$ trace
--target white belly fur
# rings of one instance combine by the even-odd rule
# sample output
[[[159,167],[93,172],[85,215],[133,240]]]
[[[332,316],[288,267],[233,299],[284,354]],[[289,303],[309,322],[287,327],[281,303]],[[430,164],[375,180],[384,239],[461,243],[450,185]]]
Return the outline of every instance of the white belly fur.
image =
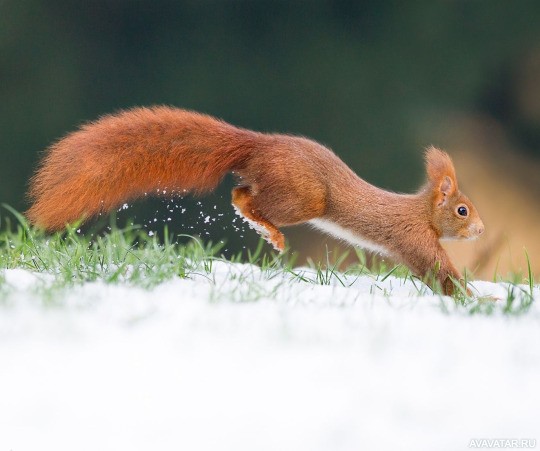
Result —
[[[344,228],[330,221],[320,218],[309,221],[312,226],[337,238],[359,247],[379,254],[388,255],[388,251],[383,247],[363,238]]]

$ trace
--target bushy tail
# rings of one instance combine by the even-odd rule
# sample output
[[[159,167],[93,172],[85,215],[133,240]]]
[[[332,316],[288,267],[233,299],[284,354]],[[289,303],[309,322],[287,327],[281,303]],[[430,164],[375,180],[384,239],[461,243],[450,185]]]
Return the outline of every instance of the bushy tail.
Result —
[[[167,107],[139,108],[104,117],[95,122],[85,125],[51,146],[46,153],[37,172],[31,181],[29,195],[33,203],[26,214],[31,222],[50,231],[60,229],[77,220],[89,218],[101,212],[105,213],[128,201],[146,194],[155,194],[164,190],[182,193],[193,191],[200,192],[213,190],[227,172],[242,166],[254,148],[260,145],[263,135],[238,128],[205,115]]]

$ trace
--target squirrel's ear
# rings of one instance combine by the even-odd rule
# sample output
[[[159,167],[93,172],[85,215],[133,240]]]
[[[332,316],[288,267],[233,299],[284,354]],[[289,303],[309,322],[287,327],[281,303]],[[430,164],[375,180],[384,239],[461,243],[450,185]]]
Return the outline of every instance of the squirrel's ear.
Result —
[[[438,206],[444,204],[445,198],[453,194],[458,189],[454,166],[448,154],[432,146],[427,149],[425,153],[426,169],[429,181],[436,193],[437,201]]]

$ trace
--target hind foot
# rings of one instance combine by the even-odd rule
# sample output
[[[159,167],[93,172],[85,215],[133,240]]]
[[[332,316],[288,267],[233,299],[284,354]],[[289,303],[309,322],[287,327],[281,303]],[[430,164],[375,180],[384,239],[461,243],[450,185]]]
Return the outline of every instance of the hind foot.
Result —
[[[253,197],[248,187],[237,187],[232,190],[232,204],[237,214],[242,217],[243,220],[247,222],[249,226],[259,233],[273,248],[279,252],[283,252],[285,247],[285,238],[278,228],[269,221],[261,216],[253,206]]]

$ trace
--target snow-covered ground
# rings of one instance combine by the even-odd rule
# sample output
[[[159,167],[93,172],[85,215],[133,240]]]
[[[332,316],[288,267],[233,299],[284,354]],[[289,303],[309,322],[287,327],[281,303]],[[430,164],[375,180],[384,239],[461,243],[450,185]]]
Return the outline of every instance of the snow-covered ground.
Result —
[[[492,315],[467,315],[465,309],[456,310],[451,299],[419,295],[413,284],[390,277],[381,283],[368,276],[344,277],[325,286],[294,280],[287,273],[269,277],[253,266],[215,262],[211,275],[168,281],[149,291],[128,285],[108,285],[98,282],[59,290],[50,287],[53,278],[20,270],[4,270],[0,296],[0,450],[229,450],[233,451],[295,450],[466,450],[475,438],[540,439],[540,308],[534,304],[528,314],[509,318],[497,311]],[[506,286],[479,281],[475,284],[480,293],[506,297]]]

